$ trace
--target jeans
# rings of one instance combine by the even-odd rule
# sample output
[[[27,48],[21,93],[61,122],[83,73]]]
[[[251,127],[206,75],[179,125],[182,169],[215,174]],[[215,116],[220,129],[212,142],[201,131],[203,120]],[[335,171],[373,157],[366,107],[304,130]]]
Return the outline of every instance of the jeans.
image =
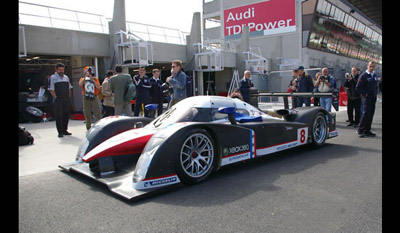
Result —
[[[329,112],[331,112],[332,101],[332,97],[329,97],[325,98],[320,98],[320,106],[325,109]]]

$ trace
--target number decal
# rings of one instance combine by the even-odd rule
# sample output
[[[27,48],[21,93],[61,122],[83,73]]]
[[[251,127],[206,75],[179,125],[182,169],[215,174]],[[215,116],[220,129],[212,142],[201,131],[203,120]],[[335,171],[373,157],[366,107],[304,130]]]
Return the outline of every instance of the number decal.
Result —
[[[305,131],[303,128],[300,132],[300,143],[304,143],[305,139]]]
[[[306,127],[304,128],[302,128],[298,129],[297,135],[298,143],[299,144],[303,144],[307,143],[308,132],[308,128]]]

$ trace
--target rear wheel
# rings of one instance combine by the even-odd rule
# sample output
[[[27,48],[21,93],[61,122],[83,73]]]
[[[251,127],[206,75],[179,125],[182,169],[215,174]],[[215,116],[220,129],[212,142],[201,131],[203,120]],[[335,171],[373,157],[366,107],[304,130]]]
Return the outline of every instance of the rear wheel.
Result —
[[[311,133],[312,141],[312,145],[316,147],[320,147],[321,146],[325,143],[327,136],[328,128],[326,118],[324,114],[320,112],[315,116],[315,117],[313,121],[312,134]]]
[[[182,182],[188,184],[195,184],[200,182],[207,178],[213,170],[215,158],[215,148],[213,140],[209,133],[203,129],[193,129],[184,134],[184,135],[179,152],[179,156],[176,169],[179,177]]]

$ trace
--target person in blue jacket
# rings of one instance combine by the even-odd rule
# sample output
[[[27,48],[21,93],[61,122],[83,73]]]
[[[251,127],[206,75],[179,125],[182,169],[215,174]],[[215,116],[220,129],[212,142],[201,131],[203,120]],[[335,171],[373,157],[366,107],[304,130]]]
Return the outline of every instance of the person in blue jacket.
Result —
[[[298,93],[304,93],[313,92],[314,86],[311,76],[304,72],[304,67],[302,66],[300,66],[296,69],[298,70],[299,76],[297,84],[298,85],[297,90]],[[304,102],[305,106],[310,106],[311,104],[311,97],[298,97],[298,107],[302,107],[302,106]]]
[[[367,70],[360,76],[356,85],[356,90],[361,96],[363,107],[363,114],[361,118],[359,127],[357,132],[360,137],[374,137],[377,135],[371,132],[371,126],[373,118],[375,111],[375,104],[377,100],[378,86],[377,75],[373,72],[377,63],[370,61],[367,66]]]
[[[140,111],[142,110],[144,111],[144,115],[145,117],[149,117],[149,112],[143,107],[150,103],[150,95],[151,83],[150,78],[144,73],[146,72],[144,67],[139,67],[139,74],[133,77],[133,81],[136,87],[136,99],[135,103],[134,116],[138,116]]]
[[[171,65],[172,69],[171,76],[166,79],[166,82],[173,88],[173,92],[171,100],[169,104],[168,108],[170,108],[181,100],[186,98],[187,96],[186,89],[186,85],[187,79],[186,75],[182,70],[182,61],[178,60],[173,60]]]

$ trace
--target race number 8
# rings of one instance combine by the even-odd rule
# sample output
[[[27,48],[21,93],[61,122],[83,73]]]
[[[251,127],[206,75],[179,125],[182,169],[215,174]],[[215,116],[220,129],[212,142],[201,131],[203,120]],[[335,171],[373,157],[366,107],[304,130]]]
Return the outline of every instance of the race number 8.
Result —
[[[303,128],[300,132],[300,142],[303,143],[305,142],[305,131]]]
[[[298,129],[298,142],[299,144],[303,144],[306,143],[307,138],[308,134],[308,128],[306,127],[307,128],[302,128]]]

